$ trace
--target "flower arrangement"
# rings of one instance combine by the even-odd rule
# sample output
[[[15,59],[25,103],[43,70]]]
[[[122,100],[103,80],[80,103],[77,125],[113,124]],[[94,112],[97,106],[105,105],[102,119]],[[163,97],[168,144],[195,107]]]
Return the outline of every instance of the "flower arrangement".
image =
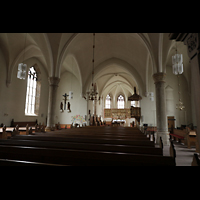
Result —
[[[79,115],[76,115],[71,117],[72,119],[71,120],[74,125],[74,123],[78,123],[82,124],[86,122],[84,117]]]

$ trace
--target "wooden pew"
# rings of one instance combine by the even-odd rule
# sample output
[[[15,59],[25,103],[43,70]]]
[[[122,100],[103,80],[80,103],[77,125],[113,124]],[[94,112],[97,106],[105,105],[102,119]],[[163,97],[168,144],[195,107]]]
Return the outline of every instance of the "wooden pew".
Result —
[[[36,123],[37,125],[37,118],[36,121],[27,121],[15,122],[13,118],[11,122],[11,127],[16,127],[17,124],[19,127],[26,127],[26,126],[28,123],[30,127],[34,127],[35,125]]]
[[[87,132],[83,133],[86,135],[81,139],[79,135],[85,131],[84,129],[75,129],[70,134],[75,134],[74,137],[70,136],[62,135],[60,131],[54,132],[54,135],[49,133],[41,135],[17,135],[8,140],[0,141],[0,158],[6,158],[18,160],[27,160],[33,162],[51,163],[55,164],[74,165],[94,165],[107,166],[124,165],[139,166],[143,165],[147,166],[164,165],[175,165],[174,158],[162,156],[162,148],[154,148],[154,142],[147,140],[138,140],[137,136],[139,132],[135,129],[133,129],[134,132],[128,131],[131,129],[121,128],[114,128],[106,127],[105,129],[99,128],[98,129],[99,136],[105,136],[106,132],[111,135],[119,134],[118,136],[127,135],[124,139],[117,139],[113,135],[110,139],[93,137],[92,134],[95,135],[94,129],[88,129],[90,137],[89,137]],[[129,137],[129,133],[133,136],[131,140]],[[62,137],[56,135],[60,133]]]
[[[174,163],[176,158],[176,153],[173,142],[170,138],[170,146],[169,150],[170,152],[170,156],[174,159]]]
[[[143,134],[140,132],[135,132],[137,133],[130,132],[130,134],[122,133],[124,132],[116,133],[115,130],[117,129],[113,128],[109,129],[105,128],[101,128],[97,129],[101,132],[99,132],[96,130],[88,128],[83,128],[85,129],[72,129],[65,131],[65,130],[42,134],[40,133],[39,133],[34,136],[43,136],[45,139],[47,135],[49,137],[47,138],[57,135],[55,136],[61,137],[74,139],[72,138],[86,139],[84,140],[92,139],[96,139],[103,140],[105,144],[105,142],[109,142],[109,140],[113,140],[117,141],[120,140],[124,141],[125,140],[129,140],[129,142],[133,140],[138,140],[143,141],[141,140],[148,141],[149,141],[149,138],[148,138]],[[119,130],[122,131],[126,130],[131,130],[129,129],[122,129],[124,130]],[[115,133],[111,133],[111,130],[114,130]]]
[[[52,164],[48,163],[32,162],[28,161],[16,160],[4,159],[0,159],[0,166],[68,166],[70,165],[66,165]]]
[[[187,128],[183,130],[177,129],[173,129],[172,133],[169,133],[171,139],[173,139],[179,142],[181,142],[185,144],[185,146],[186,144],[188,148],[191,148],[192,143],[194,145],[196,145],[196,130],[192,130],[188,127],[185,127]]]
[[[133,135],[129,136],[123,135],[89,135],[77,133],[78,134],[69,134],[65,135],[65,138],[71,138],[75,137],[82,138],[87,138],[102,139],[119,139],[134,140],[142,140],[149,141],[149,138],[145,137],[147,136],[139,135]],[[36,134],[34,135],[38,135],[38,136],[42,134]],[[59,134],[61,135],[57,134],[58,136],[62,136],[61,134]]]
[[[2,129],[2,139],[7,139],[7,137],[6,126],[4,125]]]
[[[67,130],[66,129],[61,131],[56,131],[56,133],[60,134],[62,133],[68,135],[79,135],[92,135],[96,136],[98,135],[102,135],[125,136],[133,136],[131,135],[137,136],[135,135],[146,137],[141,131],[137,130],[130,130],[133,128],[119,130],[114,127],[113,128],[113,129],[106,127],[95,127],[97,128],[89,127],[85,127],[84,130],[77,129],[73,129]],[[50,134],[52,133],[50,132],[49,132]]]
[[[160,137],[160,140],[159,145],[162,150],[163,150],[163,144],[162,137]]]
[[[20,140],[18,139],[25,140],[32,140],[49,141],[71,142],[86,143],[103,144],[113,144],[124,145],[141,146],[147,146],[154,147],[155,145],[153,141],[146,140],[148,141],[140,140],[132,140],[114,139],[105,139],[87,138],[69,137],[67,138],[63,137],[47,136],[29,135],[28,136],[22,135],[18,135],[14,137],[11,139],[15,139]]]
[[[63,135],[64,138],[59,138],[62,143],[65,141],[68,143],[70,142],[74,143],[73,138],[75,137],[76,141],[78,137],[79,142],[81,138],[86,140],[91,139],[104,139],[104,142],[107,146],[109,140],[113,140],[120,141],[119,139],[122,139],[122,141],[128,140],[130,142],[134,140],[134,144],[138,146],[143,146],[146,144],[147,146],[147,143],[145,142],[144,144],[144,141],[148,141],[150,140],[144,135],[140,132],[138,136],[138,134],[134,135],[126,135],[128,136],[122,135],[117,135],[117,136],[110,133],[108,134],[109,136],[107,137],[107,133],[99,133],[98,136],[92,132],[88,132],[88,130],[93,131],[93,129],[88,129],[84,135],[82,135],[85,130],[81,130],[81,134],[80,136],[80,132],[77,133],[77,129],[73,129],[75,130],[70,130],[71,133],[73,133],[69,135],[69,133],[67,130],[67,135]],[[34,135],[33,140],[41,140],[41,136],[40,132],[39,135],[40,137],[36,137],[36,135]],[[87,146],[97,145],[95,144],[90,144],[87,140],[86,146],[89,145]],[[44,134],[46,135],[42,135],[44,138],[48,138],[46,137],[47,135],[49,140],[49,138],[50,134]],[[20,137],[16,137],[18,138],[16,139],[23,140],[22,138],[26,138],[28,139],[31,137],[23,137],[20,139]],[[59,131],[52,133],[57,136]],[[151,147],[155,146],[154,145],[151,141],[150,146]],[[110,149],[100,149],[109,151],[109,150],[113,151]],[[55,143],[55,137],[51,138],[54,140]],[[79,145],[83,145],[83,143],[79,143]],[[113,127],[112,130],[115,130]],[[124,129],[122,130],[126,130],[128,129]],[[102,132],[102,129],[98,129],[101,130]],[[151,152],[150,150],[149,154]],[[73,140],[68,140],[71,139]],[[26,142],[28,141],[27,139]],[[102,146],[103,144],[101,144],[101,145]],[[129,128],[128,130],[130,130]],[[100,141],[102,142],[102,140]],[[59,142],[58,140],[57,142]],[[124,144],[123,145],[124,147]],[[149,147],[149,144],[148,145]],[[144,151],[144,148],[143,149]]]
[[[18,135],[27,135],[32,133],[35,129],[33,126],[33,128],[28,126],[28,125],[27,123],[26,127],[19,127],[17,124],[16,127],[6,127],[5,125],[6,129],[5,132],[7,133],[3,133],[3,132],[3,128],[0,128],[0,136],[3,134],[4,134],[3,138],[1,137],[0,138],[5,139],[6,138],[12,137]]]
[[[15,140],[9,139],[11,140],[0,140],[0,145],[4,145],[21,146],[40,147],[50,148],[65,149],[89,150],[96,151],[103,151],[114,152],[133,153],[142,154],[159,155],[163,155],[163,151],[161,148],[157,148],[145,146],[141,146],[123,145],[101,144],[85,143],[63,142],[48,141],[32,140]]]
[[[147,155],[137,154],[126,153],[110,152],[101,152],[81,150],[63,149],[41,148],[22,147],[18,146],[19,147],[11,146],[6,146],[0,145],[0,158],[2,159],[6,158],[10,159],[23,160],[46,163],[59,164],[79,166],[137,166],[175,166],[174,160],[172,157],[164,156]]]
[[[197,146],[196,131],[195,129],[193,130],[188,127],[186,127],[186,131],[185,146],[186,144],[188,148],[191,148],[191,145]],[[196,148],[197,150],[197,147]]]
[[[200,161],[199,157],[197,153],[194,153],[193,160],[191,164],[191,166],[200,166]]]
[[[6,139],[11,136],[17,135],[19,133],[18,130],[18,126],[14,127],[16,128],[8,127],[7,128],[4,124],[3,128],[0,128],[1,138],[2,139]]]
[[[171,132],[170,134],[169,132],[169,134],[171,138],[172,139],[176,141],[185,143],[185,141],[184,141],[186,136],[186,132],[182,130],[178,129],[174,129],[174,127]]]
[[[45,128],[46,127],[43,122],[42,126],[40,122],[39,125],[35,124],[35,132],[45,132],[43,133],[47,132],[45,130]],[[27,125],[28,125],[28,124],[27,123]]]

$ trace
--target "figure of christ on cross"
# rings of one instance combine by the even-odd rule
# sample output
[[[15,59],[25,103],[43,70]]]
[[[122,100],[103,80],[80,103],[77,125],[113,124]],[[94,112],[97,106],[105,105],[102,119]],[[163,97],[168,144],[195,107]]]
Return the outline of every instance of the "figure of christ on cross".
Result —
[[[63,94],[64,100],[63,98],[64,102],[64,110],[66,110],[66,106],[67,96],[70,96],[68,95],[67,94],[66,92],[64,96]]]

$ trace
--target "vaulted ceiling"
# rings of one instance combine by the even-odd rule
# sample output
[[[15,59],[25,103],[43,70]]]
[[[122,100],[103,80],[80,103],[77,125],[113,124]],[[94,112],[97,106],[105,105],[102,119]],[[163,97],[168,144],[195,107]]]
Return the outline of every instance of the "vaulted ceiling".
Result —
[[[97,87],[100,95],[105,96],[109,93],[113,95],[123,94],[127,97],[131,94],[133,94],[133,89],[135,85],[140,93],[145,93],[148,89],[147,85],[148,83],[147,79],[148,73],[165,72],[167,66],[171,65],[171,57],[175,52],[175,42],[170,40],[167,33],[96,33],[95,40],[95,69],[94,80],[97,84]],[[60,77],[63,72],[67,71],[75,75],[82,89],[82,95],[86,94],[91,85],[92,78],[91,74],[92,70],[93,40],[93,33],[4,33],[0,33],[0,48],[6,63],[7,71],[7,85],[11,84],[13,68],[17,67],[18,63],[28,59],[34,58],[38,60],[44,68],[48,76],[53,76]],[[177,43],[178,52],[184,54],[184,69],[187,73],[185,75],[187,80],[189,77],[189,60],[187,54],[186,47],[181,43]]]

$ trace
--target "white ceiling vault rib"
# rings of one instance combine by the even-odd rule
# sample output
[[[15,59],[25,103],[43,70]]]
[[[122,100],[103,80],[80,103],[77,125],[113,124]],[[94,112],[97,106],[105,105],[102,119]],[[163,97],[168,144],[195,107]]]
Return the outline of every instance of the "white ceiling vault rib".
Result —
[[[64,59],[65,59],[67,55],[66,54],[70,44],[73,40],[78,34],[79,33],[73,33],[71,37],[67,40],[64,46],[61,51],[60,55],[59,56],[58,63],[58,67],[56,68],[56,72],[55,76],[60,78],[60,76],[62,65],[64,61]]]
[[[140,89],[144,87],[144,84],[142,79],[140,75],[135,68],[128,63],[120,59],[116,58],[112,58],[105,61],[99,65],[95,68],[95,72],[94,81],[98,80],[96,79],[102,76],[104,79],[102,79],[101,84],[105,85],[107,81],[108,78],[105,78],[106,77],[108,76],[103,76],[103,75],[107,74],[111,74],[111,77],[114,77],[115,75],[123,72],[123,75],[116,77],[116,79],[122,77],[122,76],[124,77],[125,76],[126,78],[133,87],[135,86],[139,88],[140,86]],[[89,88],[91,85],[91,74],[89,74],[89,76],[85,84],[83,91],[85,92],[90,89]],[[103,86],[98,87],[101,88],[103,88]],[[99,80],[98,82],[100,82]]]
[[[107,60],[111,59],[115,57],[118,59],[123,60],[130,64],[132,69],[133,67],[141,69],[139,75],[137,69],[134,70],[138,73],[135,76],[142,78],[140,82],[144,82],[144,77],[143,79],[141,75],[144,70],[142,70],[144,61],[143,53],[147,55],[147,48],[141,42],[145,36],[143,34],[141,39],[141,34],[133,33],[96,33],[95,57],[95,73],[99,65]],[[63,66],[64,59],[65,59],[68,53],[70,53],[74,55],[80,65],[80,71],[82,79],[83,93],[85,93],[91,81],[90,73],[92,64],[91,59],[92,61],[92,33],[76,33],[71,35],[69,39],[63,47],[59,57],[58,62],[57,77],[59,75]],[[146,39],[146,43],[149,43],[148,39]]]
[[[163,62],[162,58],[163,54],[162,56],[163,50],[163,33],[159,33],[159,41],[158,46],[159,44],[158,49],[158,72],[164,72],[163,69],[163,63],[162,60]]]
[[[109,92],[110,93],[112,88],[115,86],[120,86],[123,92],[125,87],[126,90],[127,88],[127,92],[128,90],[130,94],[133,94],[133,89],[132,87],[128,82],[120,80],[120,81],[116,79],[112,79],[114,80],[108,81],[110,82],[105,84],[107,85],[104,86],[102,91],[101,94],[101,96],[102,94],[105,98]]]
[[[146,65],[146,76],[145,89],[145,96],[148,96],[146,94],[149,92],[148,83],[149,67],[149,54],[147,54]]]
[[[45,32],[44,34],[44,37],[46,41],[47,45],[48,49],[47,47],[48,51],[50,64],[50,68],[51,70],[49,74],[50,78],[51,76],[52,78],[54,69],[53,66],[53,55],[52,50],[48,36]]]

